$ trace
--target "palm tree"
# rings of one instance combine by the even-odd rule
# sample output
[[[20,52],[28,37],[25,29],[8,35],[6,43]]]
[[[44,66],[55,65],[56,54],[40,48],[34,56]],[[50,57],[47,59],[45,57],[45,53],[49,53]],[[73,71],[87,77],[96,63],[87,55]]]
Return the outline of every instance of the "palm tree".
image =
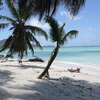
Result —
[[[37,15],[41,18],[40,19],[44,16],[46,15],[50,16],[54,15],[57,10],[58,7],[62,5],[64,5],[65,9],[67,9],[71,15],[72,14],[74,17],[84,5],[86,0],[12,0],[16,5],[16,1],[17,3],[22,2],[20,3],[22,7],[23,5],[27,4],[30,4],[30,8],[32,12],[31,14]]]
[[[56,43],[56,47],[54,49],[51,54],[50,60],[49,60],[47,65],[43,72],[42,72],[38,78],[40,79],[45,75],[47,74],[49,78],[48,71],[51,65],[55,59],[58,53],[59,49],[62,45],[64,45],[65,42],[68,42],[69,37],[71,39],[77,36],[78,32],[79,31],[73,30],[72,30],[67,33],[66,33],[64,29],[65,23],[60,27],[60,26],[56,20],[54,18],[50,17],[46,17],[45,19],[48,24],[49,24],[51,28],[50,29],[50,37],[52,41]]]
[[[39,35],[43,35],[46,39],[48,38],[46,32],[40,28],[35,26],[27,25],[26,26],[26,22],[31,18],[31,12],[30,8],[31,6],[30,4],[28,5],[24,3],[24,6],[21,5],[21,2],[18,2],[15,6],[12,2],[12,0],[6,0],[6,2],[12,17],[11,17],[0,15],[0,19],[2,20],[6,20],[8,22],[2,23],[0,23],[0,29],[6,28],[6,27],[10,25],[10,29],[8,29],[12,31],[12,34],[9,36],[4,45],[0,51],[1,51],[5,50],[9,48],[8,54],[9,53],[11,54],[18,53],[19,58],[22,59],[23,56],[26,55],[27,55],[27,50],[30,49],[34,55],[34,53],[33,44],[41,48],[42,48],[39,42],[35,37],[36,33]]]

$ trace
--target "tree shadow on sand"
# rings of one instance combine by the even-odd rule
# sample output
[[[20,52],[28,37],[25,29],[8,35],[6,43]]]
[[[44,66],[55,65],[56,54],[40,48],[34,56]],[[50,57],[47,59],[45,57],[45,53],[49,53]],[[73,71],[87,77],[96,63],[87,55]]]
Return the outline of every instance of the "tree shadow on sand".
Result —
[[[100,100],[100,84],[96,83],[92,84],[87,81],[81,80],[75,80],[70,78],[64,77],[61,78],[57,79],[52,78],[54,79],[48,79],[50,80],[46,79],[38,80],[37,82],[35,81],[31,82],[31,85],[29,85],[27,84],[22,87],[18,86],[20,87],[10,87],[10,89],[18,89],[18,92],[14,94],[15,93],[9,93],[13,96],[9,98],[16,100],[13,98],[17,98],[19,100]]]
[[[13,80],[13,77],[11,76],[13,73],[7,70],[0,70],[0,100],[5,100],[11,96],[4,88],[5,84],[6,86],[8,81],[9,82]]]
[[[0,87],[0,100],[5,100],[10,99],[8,98],[12,96],[8,93],[8,91],[3,88]]]
[[[9,67],[18,67],[22,69],[35,68],[40,69],[44,69],[46,67],[42,66],[38,66],[34,64],[32,65],[18,64],[20,65],[10,65],[11,66]],[[8,65],[4,65],[7,67]]]
[[[11,76],[13,73],[7,70],[0,70],[0,85],[3,86],[1,85],[6,85],[7,83],[8,82],[13,80],[13,77]]]

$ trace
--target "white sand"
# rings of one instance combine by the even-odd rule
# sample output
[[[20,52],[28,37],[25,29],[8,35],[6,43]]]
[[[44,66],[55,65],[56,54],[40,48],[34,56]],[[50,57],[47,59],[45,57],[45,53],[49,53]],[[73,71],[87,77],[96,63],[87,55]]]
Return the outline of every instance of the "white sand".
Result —
[[[72,63],[66,62],[68,63],[62,62],[56,62],[51,66],[50,73],[50,79],[46,79],[44,78],[40,80],[41,79],[37,79],[38,75],[41,73],[45,66],[45,63],[38,63],[28,62],[24,62],[23,65],[19,65],[18,62],[14,61],[12,62],[4,62],[0,63],[0,100],[100,100],[100,71],[93,68],[91,68],[89,67],[91,66]],[[66,70],[69,68],[76,68],[79,67],[81,68],[81,72],[79,73],[71,73]]]

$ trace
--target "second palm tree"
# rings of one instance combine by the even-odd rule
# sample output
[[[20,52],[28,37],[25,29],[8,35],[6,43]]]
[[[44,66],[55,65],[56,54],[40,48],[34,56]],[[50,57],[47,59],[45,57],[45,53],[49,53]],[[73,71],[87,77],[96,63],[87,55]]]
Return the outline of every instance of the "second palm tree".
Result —
[[[52,50],[51,56],[46,67],[43,72],[42,72],[38,78],[41,79],[42,77],[46,75],[46,77],[49,77],[49,75],[48,71],[51,65],[55,59],[58,53],[59,49],[62,45],[64,45],[65,42],[68,42],[69,37],[71,39],[77,36],[78,32],[77,30],[72,30],[67,33],[66,33],[64,29],[65,23],[60,27],[60,26],[56,20],[54,18],[50,17],[46,17],[45,19],[48,24],[49,24],[51,28],[50,29],[50,37],[52,41],[56,43],[56,46],[53,51]]]

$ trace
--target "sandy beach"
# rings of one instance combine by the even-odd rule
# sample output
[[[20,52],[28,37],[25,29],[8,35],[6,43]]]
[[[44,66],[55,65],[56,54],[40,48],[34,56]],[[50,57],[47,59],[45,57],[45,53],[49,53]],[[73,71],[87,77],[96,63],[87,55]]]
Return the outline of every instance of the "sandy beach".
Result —
[[[17,63],[19,62],[15,61],[8,61],[4,62],[0,62],[0,100],[100,100],[100,70],[93,68],[88,67],[90,66],[78,64],[67,62],[55,61],[50,70],[50,79],[42,78],[44,79],[39,79],[37,78],[45,67],[46,63],[32,62],[23,62],[23,65]],[[74,72],[72,73],[67,70],[71,68],[81,68],[80,73],[76,73]]]

